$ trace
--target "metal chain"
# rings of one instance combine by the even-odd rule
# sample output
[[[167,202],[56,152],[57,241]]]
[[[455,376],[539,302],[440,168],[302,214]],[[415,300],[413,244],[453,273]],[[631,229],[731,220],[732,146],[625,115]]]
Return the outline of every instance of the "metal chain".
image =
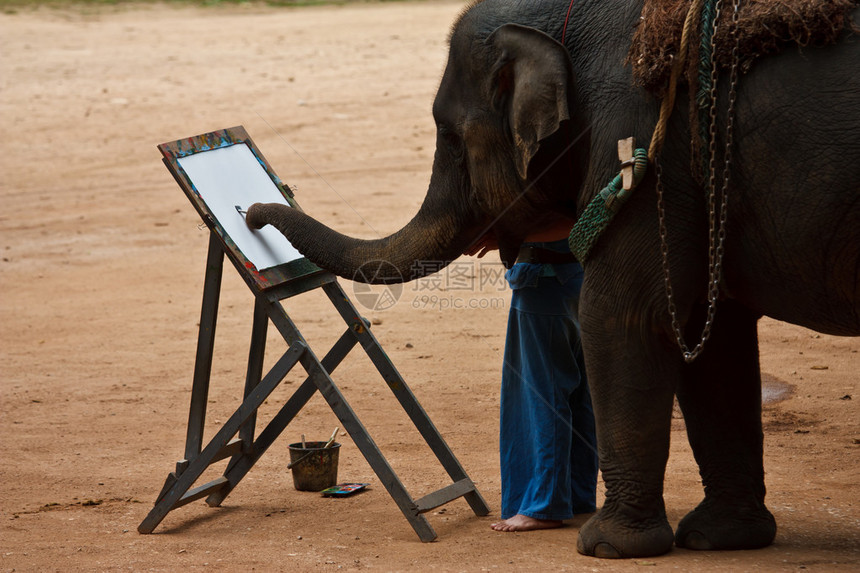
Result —
[[[672,328],[686,363],[691,363],[700,355],[709,337],[715,316],[720,284],[722,276],[728,200],[728,190],[732,161],[733,125],[738,75],[739,47],[738,22],[739,16],[739,0],[733,0],[732,27],[731,35],[734,41],[731,58],[730,83],[726,130],[726,145],[724,157],[722,189],[720,195],[719,216],[717,215],[716,170],[716,122],[718,65],[715,45],[716,31],[721,11],[721,0],[715,3],[714,33],[711,39],[711,56],[710,125],[708,196],[709,224],[709,250],[708,309],[701,337],[694,349],[690,350],[685,341],[678,317],[671,281],[662,179],[662,170],[656,157],[655,162],[657,180],[658,218],[665,289]]]

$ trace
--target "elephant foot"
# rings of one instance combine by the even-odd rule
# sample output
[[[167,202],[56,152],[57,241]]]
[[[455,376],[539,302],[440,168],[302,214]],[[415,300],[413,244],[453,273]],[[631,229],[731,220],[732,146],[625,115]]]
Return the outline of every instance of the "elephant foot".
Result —
[[[673,532],[664,514],[651,519],[632,521],[619,517],[617,512],[610,514],[603,509],[588,521],[580,529],[577,544],[577,551],[584,555],[610,559],[657,556],[668,552],[672,549]]]
[[[773,515],[762,505],[758,507],[730,507],[723,503],[705,501],[684,517],[679,524],[675,537],[675,544],[679,547],[695,550],[730,550],[753,549],[769,546],[773,541],[776,533],[776,524]]]

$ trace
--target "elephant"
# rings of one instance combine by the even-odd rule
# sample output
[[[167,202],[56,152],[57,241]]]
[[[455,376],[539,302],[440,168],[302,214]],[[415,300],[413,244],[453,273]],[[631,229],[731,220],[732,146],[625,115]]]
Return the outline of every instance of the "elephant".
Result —
[[[718,295],[709,302],[709,226],[715,214],[700,178],[691,169],[689,90],[680,84],[659,158],[659,176],[653,164],[587,256],[579,309],[583,345],[596,418],[600,466],[606,489],[604,505],[579,530],[576,549],[582,554],[606,558],[654,556],[670,551],[673,545],[698,550],[759,548],[773,543],[776,521],[765,504],[761,381],[756,323],[763,315],[833,335],[860,336],[860,73],[860,42],[849,26],[832,45],[810,48],[793,47],[758,60],[737,82],[727,208]],[[447,62],[432,109],[436,125],[436,147],[427,194],[415,217],[400,230],[382,239],[362,240],[343,236],[297,209],[273,204],[254,204],[246,213],[249,227],[275,226],[310,260],[342,277],[380,283],[417,279],[418,261],[453,261],[488,232],[497,240],[502,261],[510,267],[524,237],[562,219],[576,219],[619,168],[617,141],[630,136],[648,142],[659,118],[660,98],[634,84],[626,57],[643,3],[624,0],[484,0],[469,5],[453,25]],[[672,529],[667,519],[663,491],[674,397],[680,404],[704,488],[704,499]],[[710,335],[696,359],[687,361],[679,349],[679,336],[696,341],[706,324]],[[672,306],[667,299],[667,268],[671,270]],[[728,116],[721,108],[716,123],[727,126]],[[655,209],[660,188],[664,210]],[[660,225],[665,225],[665,252],[661,242]],[[717,91],[724,98],[728,89],[723,81]]]

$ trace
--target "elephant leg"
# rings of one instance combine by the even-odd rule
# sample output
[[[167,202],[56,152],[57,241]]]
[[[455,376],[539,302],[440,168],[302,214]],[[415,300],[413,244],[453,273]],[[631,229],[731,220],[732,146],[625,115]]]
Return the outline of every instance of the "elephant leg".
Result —
[[[718,308],[710,337],[701,356],[693,363],[683,377],[677,392],[687,428],[688,437],[700,470],[705,492],[705,499],[678,524],[675,543],[680,547],[703,550],[720,549],[751,549],[768,545],[773,541],[776,531],[775,519],[764,505],[763,435],[761,419],[761,382],[758,351],[757,318],[750,311],[734,302],[723,302]]]
[[[602,558],[619,558],[660,555],[672,549],[673,533],[667,519],[662,495],[665,467],[668,458],[672,407],[677,364],[673,367],[665,348],[656,342],[645,343],[638,337],[625,338],[625,333],[617,331],[596,335],[585,337],[584,348],[597,428],[600,467],[606,488],[606,495],[603,507],[580,530],[576,549],[581,553]],[[596,317],[596,323],[608,322],[601,317]]]

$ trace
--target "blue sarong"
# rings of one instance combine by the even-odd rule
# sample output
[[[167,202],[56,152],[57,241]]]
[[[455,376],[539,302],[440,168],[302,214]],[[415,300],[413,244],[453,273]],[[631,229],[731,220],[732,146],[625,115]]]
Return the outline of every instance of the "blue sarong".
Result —
[[[521,514],[538,519],[555,520],[569,519],[573,514],[595,512],[598,463],[593,412],[586,378],[577,317],[578,298],[583,278],[583,269],[579,263],[551,264],[515,264],[505,275],[513,291],[507,329],[502,379],[500,445],[502,489],[502,519]],[[565,240],[548,243],[528,243],[523,246],[535,246],[565,252],[568,245]]]

